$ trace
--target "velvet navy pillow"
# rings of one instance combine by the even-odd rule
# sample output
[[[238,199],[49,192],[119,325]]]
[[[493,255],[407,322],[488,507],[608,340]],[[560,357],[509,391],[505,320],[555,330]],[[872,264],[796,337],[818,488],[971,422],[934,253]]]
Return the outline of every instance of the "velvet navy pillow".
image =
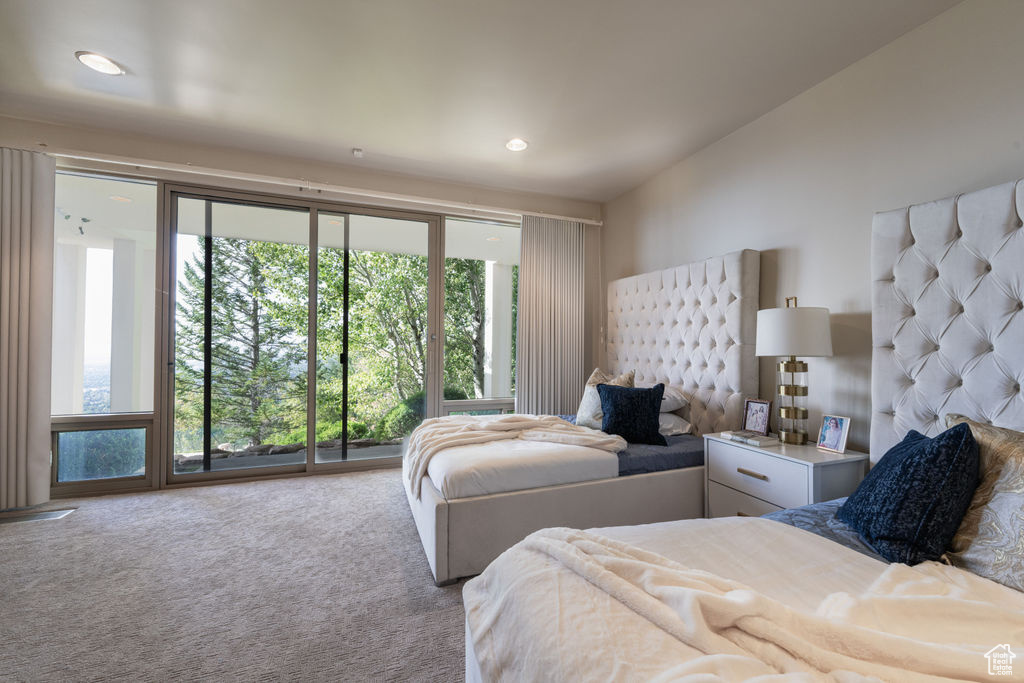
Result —
[[[836,513],[836,517],[857,531],[868,545],[887,560],[911,565],[940,558],[955,535],[967,510],[979,481],[979,461],[978,446],[967,424],[959,424],[933,438],[929,438],[912,429],[902,441],[891,448],[871,470],[857,489]]]
[[[659,416],[664,390],[664,384],[658,384],[650,388],[623,387],[605,384],[600,384],[596,386],[600,397],[603,415],[602,424],[602,431],[623,437],[627,442],[637,444],[668,445],[665,439],[660,433]]]

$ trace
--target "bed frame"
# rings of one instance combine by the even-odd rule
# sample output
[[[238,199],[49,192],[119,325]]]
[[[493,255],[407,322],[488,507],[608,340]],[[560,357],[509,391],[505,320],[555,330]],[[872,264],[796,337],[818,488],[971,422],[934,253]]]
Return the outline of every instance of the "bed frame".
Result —
[[[912,428],[930,436],[945,430],[945,414],[959,413],[978,421],[1018,430],[1024,425],[1024,302],[1024,179],[945,199],[876,214],[872,231],[872,389],[871,458],[874,463]]]
[[[758,396],[758,371],[754,351],[759,279],[759,251],[745,250],[674,268],[613,281],[607,286],[607,368],[617,373],[634,369],[638,383],[666,382],[683,386],[691,400],[687,418],[699,434],[740,427],[744,399]],[[556,526],[580,528],[629,525],[702,517],[704,510],[704,470],[702,466],[452,500],[446,500],[426,476],[418,500],[406,485],[406,492],[435,582],[439,585],[479,573],[498,555],[537,529]]]

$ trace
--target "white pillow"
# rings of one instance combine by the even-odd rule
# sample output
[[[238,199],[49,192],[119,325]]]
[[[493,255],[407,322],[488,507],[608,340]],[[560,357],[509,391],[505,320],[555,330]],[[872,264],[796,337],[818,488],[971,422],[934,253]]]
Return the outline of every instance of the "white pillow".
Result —
[[[664,384],[664,392],[660,410],[661,413],[674,412],[686,408],[689,404],[689,400],[685,392],[682,387],[678,385]],[[652,388],[657,383],[641,382],[634,386],[644,388]]]
[[[595,368],[587,382],[576,418],[576,425],[601,430],[603,422],[603,414],[600,397],[596,388],[598,384],[607,384],[626,387],[633,387],[635,371],[630,371],[615,377]]]
[[[659,415],[659,431],[662,436],[670,436],[688,434],[692,432],[692,425],[680,416],[668,412],[664,412]]]

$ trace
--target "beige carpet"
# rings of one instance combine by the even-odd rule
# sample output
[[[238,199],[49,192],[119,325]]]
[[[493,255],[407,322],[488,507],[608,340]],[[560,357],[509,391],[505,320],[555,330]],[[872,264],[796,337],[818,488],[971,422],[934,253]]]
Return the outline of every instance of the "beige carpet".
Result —
[[[71,501],[80,509],[62,520],[0,525],[0,677],[4,680],[250,680],[461,681],[464,663],[462,585],[435,588],[396,469],[370,472],[202,487],[143,494],[108,496]]]

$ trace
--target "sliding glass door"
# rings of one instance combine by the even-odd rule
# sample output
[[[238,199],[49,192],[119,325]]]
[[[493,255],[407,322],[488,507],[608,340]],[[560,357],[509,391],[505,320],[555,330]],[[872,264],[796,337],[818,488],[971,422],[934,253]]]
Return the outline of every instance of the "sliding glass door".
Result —
[[[178,474],[306,463],[308,335],[309,211],[182,197],[177,200],[174,375],[173,473]]]
[[[173,422],[169,478],[239,476],[241,470],[304,471],[345,462],[400,457],[402,440],[428,415],[438,414],[438,400],[431,400],[431,368],[438,365],[440,342],[432,331],[430,293],[440,277],[429,269],[431,242],[439,232],[437,220],[349,213],[315,203],[275,204],[247,201],[229,193],[204,195],[170,192],[175,256],[172,366]]]
[[[317,435],[316,462],[400,456],[402,440],[424,419],[427,411],[427,380],[430,348],[428,255],[430,224],[422,221],[353,214],[347,215],[320,212],[318,221],[317,312]]]

